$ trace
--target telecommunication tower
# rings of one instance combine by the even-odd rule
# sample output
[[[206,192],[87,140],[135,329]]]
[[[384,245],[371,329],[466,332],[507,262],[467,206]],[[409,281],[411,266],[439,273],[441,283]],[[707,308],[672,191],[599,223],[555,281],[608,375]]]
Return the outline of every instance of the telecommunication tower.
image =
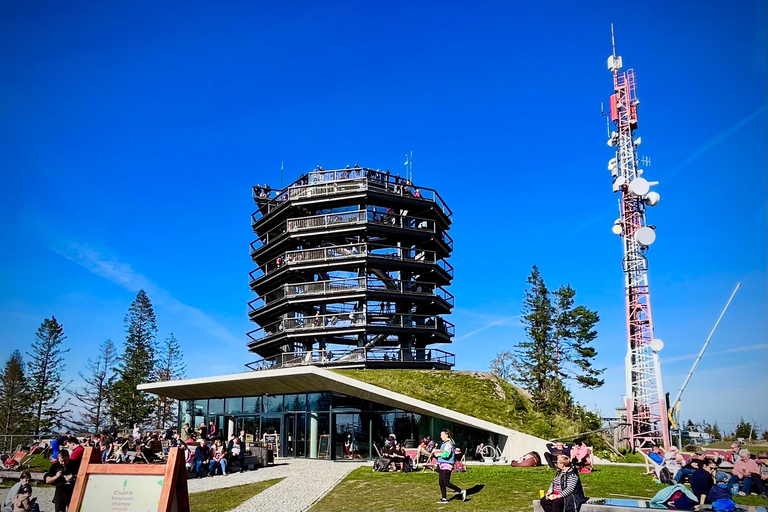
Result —
[[[613,73],[614,91],[610,98],[610,116],[615,126],[609,137],[608,145],[616,148],[615,157],[609,161],[608,168],[613,178],[613,192],[619,194],[619,216],[611,230],[621,237],[624,251],[622,263],[625,279],[628,350],[625,363],[626,375],[626,407],[631,447],[637,448],[650,442],[669,447],[669,428],[658,353],[663,347],[663,342],[655,337],[652,317],[646,252],[655,239],[655,227],[646,224],[646,206],[657,205],[661,196],[650,188],[659,182],[650,182],[644,178],[636,152],[642,138],[636,137],[638,100],[634,70],[622,71],[622,58],[616,54],[613,26],[611,26],[613,53],[608,59],[608,69]]]

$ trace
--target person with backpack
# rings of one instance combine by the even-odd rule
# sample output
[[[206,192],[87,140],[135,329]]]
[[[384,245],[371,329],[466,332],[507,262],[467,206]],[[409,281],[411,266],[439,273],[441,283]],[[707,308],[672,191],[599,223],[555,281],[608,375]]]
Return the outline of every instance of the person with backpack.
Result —
[[[439,449],[436,449],[431,455],[437,459],[439,476],[439,485],[442,498],[436,503],[447,503],[446,490],[448,487],[461,497],[462,501],[466,501],[467,497],[466,490],[463,490],[450,482],[451,475],[455,462],[455,445],[449,429],[443,429],[440,434],[442,443]]]

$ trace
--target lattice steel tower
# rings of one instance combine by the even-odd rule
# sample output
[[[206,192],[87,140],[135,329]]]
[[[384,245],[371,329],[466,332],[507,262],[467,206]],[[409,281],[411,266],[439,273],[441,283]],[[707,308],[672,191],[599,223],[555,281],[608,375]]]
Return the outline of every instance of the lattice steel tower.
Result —
[[[655,206],[659,200],[659,194],[649,188],[658,183],[646,181],[638,164],[637,149],[641,142],[640,137],[636,137],[638,104],[634,70],[622,71],[622,59],[616,53],[612,27],[613,54],[608,58],[608,68],[614,75],[614,93],[610,98],[610,115],[615,127],[608,140],[608,145],[616,148],[615,157],[610,160],[608,166],[613,178],[613,192],[619,194],[619,216],[613,227],[613,232],[621,237],[623,246],[623,269],[625,278],[628,349],[625,365],[626,371],[626,405],[631,447],[636,448],[650,442],[669,447],[669,434],[658,352],[663,348],[663,343],[654,337],[646,252],[655,239],[655,227],[646,224],[646,206]]]
[[[451,343],[455,326],[443,319],[454,307],[454,297],[444,288],[452,282],[454,272],[447,260],[454,246],[448,233],[453,213],[435,190],[415,187],[409,180],[386,172],[359,167],[335,170],[317,168],[277,193],[254,187],[254,199],[259,210],[252,215],[252,225],[258,239],[251,244],[251,256],[258,268],[251,273],[250,288],[260,296],[249,303],[249,317],[261,327],[249,333],[249,348],[265,359],[248,365],[251,370],[305,364],[364,367],[450,368],[455,363],[453,354],[429,347],[435,343]]]

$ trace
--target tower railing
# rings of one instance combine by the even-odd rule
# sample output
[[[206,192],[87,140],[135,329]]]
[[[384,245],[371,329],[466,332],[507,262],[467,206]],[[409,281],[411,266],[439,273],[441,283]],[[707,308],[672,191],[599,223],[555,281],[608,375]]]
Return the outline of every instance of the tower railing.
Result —
[[[324,214],[287,220],[284,227],[279,233],[266,233],[250,244],[252,258],[261,247],[274,242],[290,233],[345,226],[353,226],[363,224],[382,225],[422,232],[436,233],[438,230],[434,220],[391,212],[383,212],[370,209]],[[452,251],[453,247],[453,240],[445,231],[441,231],[441,239]]]
[[[284,189],[268,196],[256,193],[256,187],[253,187],[252,197],[259,205],[259,210],[251,217],[255,221],[262,216],[284,206],[288,201],[316,197],[327,196],[345,192],[374,190],[400,196],[416,198],[432,201],[448,218],[452,218],[452,211],[436,191],[428,188],[415,187],[407,179],[388,173],[366,168],[355,168],[355,169],[323,170],[312,171]]]
[[[440,298],[452,307],[456,304],[453,294],[433,283],[421,281],[406,281],[395,279],[382,280],[374,277],[357,277],[359,278],[336,279],[285,284],[248,303],[249,307],[253,311],[284,298],[293,298],[305,296],[326,296],[344,293],[371,291],[388,291],[399,294],[422,295],[433,295]]]
[[[249,274],[253,282],[286,266],[310,263],[316,263],[366,257],[382,258],[387,260],[408,261],[431,264],[436,264],[452,278],[454,274],[453,266],[443,259],[439,259],[436,251],[364,243],[335,245],[325,247],[288,251],[279,256],[274,260],[260,266]],[[254,275],[260,271],[264,275],[258,276]]]
[[[249,332],[247,335],[254,343],[285,332],[285,333],[321,330],[346,329],[352,327],[366,328],[375,327],[419,329],[438,331],[452,337],[455,333],[455,326],[438,315],[423,315],[392,313],[374,313],[370,312],[365,313],[361,312],[339,313],[322,315],[289,317],[285,315],[276,321]]]
[[[418,366],[430,365],[449,368],[455,366],[455,355],[445,351],[437,349],[407,348],[361,348],[346,350],[319,350],[284,352],[274,356],[254,361],[245,365],[245,371],[256,371],[306,365],[321,366],[339,366],[373,362],[381,364],[394,363]]]

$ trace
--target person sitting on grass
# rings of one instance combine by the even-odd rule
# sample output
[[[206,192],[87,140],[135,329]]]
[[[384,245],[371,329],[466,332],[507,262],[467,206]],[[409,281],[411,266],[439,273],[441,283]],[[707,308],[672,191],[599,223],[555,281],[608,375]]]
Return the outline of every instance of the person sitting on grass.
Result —
[[[725,462],[732,464],[735,464],[740,459],[739,452],[740,447],[738,443],[735,442],[731,444],[731,450],[726,454],[725,458]]]
[[[557,457],[560,455],[567,455],[570,459],[572,446],[570,443],[563,443],[561,440],[553,443],[547,443],[546,445],[548,452],[543,454],[550,468],[557,469],[556,464]]]
[[[588,500],[584,495],[583,488],[576,468],[572,466],[570,457],[566,455],[559,455],[555,461],[557,472],[544,498],[540,499],[540,503],[545,512],[578,512],[583,503]]]
[[[716,471],[715,476],[715,483],[710,490],[706,500],[708,503],[713,503],[719,499],[731,499],[732,495],[728,482],[729,478],[728,474],[723,471]]]
[[[705,458],[702,462],[699,468],[695,470],[691,477],[691,489],[693,493],[698,499],[699,507],[703,506],[706,503],[708,503],[707,498],[714,484],[714,476],[717,466],[713,459]]]
[[[586,468],[590,470],[592,469],[592,456],[589,447],[580,439],[576,439],[572,448],[571,449],[572,464],[578,469]]]
[[[748,449],[741,449],[739,452],[740,459],[734,465],[729,483],[732,493],[736,494],[737,490],[740,496],[748,496],[751,492],[753,488],[758,494],[766,496],[766,489],[762,482],[760,475],[760,469],[756,460],[751,458],[751,455]]]

